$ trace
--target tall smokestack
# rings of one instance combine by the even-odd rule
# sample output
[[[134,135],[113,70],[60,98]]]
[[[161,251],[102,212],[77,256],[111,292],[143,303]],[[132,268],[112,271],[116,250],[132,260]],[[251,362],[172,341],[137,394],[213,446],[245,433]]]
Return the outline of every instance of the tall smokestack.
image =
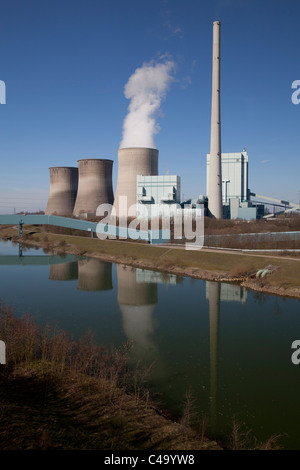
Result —
[[[97,207],[102,204],[113,204],[112,172],[113,162],[112,160],[102,159],[82,159],[78,161],[79,176],[78,179],[78,191],[73,214],[78,217],[81,213],[85,213],[91,216],[96,216]]]
[[[45,213],[48,215],[54,214],[60,216],[67,216],[71,215],[73,211],[77,193],[78,181],[78,169],[74,167],[49,167],[50,177],[50,185],[49,196],[47,206]]]
[[[221,132],[220,109],[220,22],[216,20],[213,24],[213,56],[212,79],[212,96],[211,119],[211,130],[210,153],[209,185],[208,204],[208,208],[211,216],[219,219],[223,217],[222,200],[222,187],[221,164]]]

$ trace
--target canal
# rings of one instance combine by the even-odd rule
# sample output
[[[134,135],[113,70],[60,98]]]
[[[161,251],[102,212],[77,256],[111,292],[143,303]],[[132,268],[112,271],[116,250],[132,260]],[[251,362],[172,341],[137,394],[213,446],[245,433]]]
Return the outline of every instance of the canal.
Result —
[[[300,420],[299,394],[300,380],[300,366],[292,363],[292,342],[300,338],[300,301],[247,290],[237,285],[199,280],[129,267],[93,259],[78,259],[70,255],[50,257],[40,249],[24,248],[20,257],[19,246],[0,240],[0,301],[12,306],[17,317],[30,313],[39,325],[51,324],[70,333],[76,340],[92,329],[99,344],[118,346],[128,341],[133,342],[130,360],[132,365],[139,364],[149,367],[148,386],[160,405],[179,418],[183,415],[188,395],[192,412],[206,419],[209,431],[221,438],[230,432],[233,417],[259,440],[265,440],[274,435],[283,435],[279,441],[285,449],[300,449],[300,435],[298,427]]]

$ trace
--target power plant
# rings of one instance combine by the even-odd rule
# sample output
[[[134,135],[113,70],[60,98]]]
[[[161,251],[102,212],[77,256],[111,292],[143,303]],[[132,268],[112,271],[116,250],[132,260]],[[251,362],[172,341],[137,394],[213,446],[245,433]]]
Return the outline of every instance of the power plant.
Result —
[[[77,194],[78,182],[78,168],[74,167],[49,167],[50,177],[50,185],[49,196],[47,206],[45,213],[49,215],[68,216],[72,215]]]
[[[118,151],[118,177],[114,204],[114,208],[116,212],[116,216],[121,218],[127,216],[129,208],[133,205],[137,204],[137,175],[150,176],[154,176],[158,175],[158,150],[153,148],[147,148],[133,147],[131,148],[120,148]],[[129,215],[135,217],[137,212],[135,211]],[[123,205],[122,196],[127,198]]]
[[[180,206],[182,210],[192,209],[199,204],[204,205],[206,215],[218,219],[226,218],[250,220],[264,216],[264,203],[251,201],[249,196],[258,196],[248,189],[248,156],[246,150],[234,153],[221,153],[220,75],[220,21],[214,21],[213,26],[211,118],[210,143],[210,151],[207,155],[206,167],[207,169],[206,184],[207,195],[181,202],[181,178],[177,175],[158,175],[158,152],[156,148],[136,146],[128,147],[121,146],[118,150],[118,173],[115,197],[112,182],[113,160],[92,158],[78,160],[78,169],[73,167],[50,167],[50,190],[46,213],[84,218],[95,217],[100,204],[110,204],[118,218],[129,218],[163,217],[169,213],[174,215]],[[289,211],[296,210],[295,204],[273,199],[274,204],[285,204]]]
[[[114,197],[113,197],[112,174],[113,161],[106,159],[80,159],[78,162],[78,187],[77,196],[73,213],[76,216],[84,215],[94,217],[96,214],[97,207],[101,204],[113,204]]]

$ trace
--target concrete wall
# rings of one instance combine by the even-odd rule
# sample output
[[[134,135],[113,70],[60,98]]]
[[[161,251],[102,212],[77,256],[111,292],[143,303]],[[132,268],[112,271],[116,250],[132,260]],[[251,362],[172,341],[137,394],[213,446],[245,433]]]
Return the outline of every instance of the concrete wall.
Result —
[[[77,194],[78,184],[78,169],[74,167],[49,167],[50,179],[50,185],[49,196],[47,206],[45,213],[48,215],[54,214],[60,216],[67,216],[72,215]]]
[[[117,217],[125,217],[130,206],[131,206],[137,203],[136,189],[137,187],[137,175],[151,176],[158,175],[158,150],[149,148],[123,148],[118,150],[118,177],[114,205]],[[120,205],[120,196],[127,196],[127,203],[124,207]],[[137,216],[135,211],[132,214],[133,217]]]
[[[113,204],[112,170],[113,164],[113,160],[101,159],[82,159],[78,161],[79,175],[77,196],[73,214],[78,217],[81,214],[86,214],[90,216],[95,216],[97,208],[100,204]]]

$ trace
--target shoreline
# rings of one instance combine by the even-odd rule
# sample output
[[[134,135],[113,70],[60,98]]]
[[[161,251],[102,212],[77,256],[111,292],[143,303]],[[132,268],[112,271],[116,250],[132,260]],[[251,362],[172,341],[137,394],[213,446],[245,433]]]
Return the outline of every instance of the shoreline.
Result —
[[[24,239],[17,236],[17,229],[0,230],[0,239],[7,239],[28,246],[40,247],[51,253],[66,253],[78,256],[93,257],[109,262],[123,264],[134,267],[203,280],[220,282],[235,283],[250,290],[271,295],[300,299],[300,278],[298,273],[300,269],[300,260],[282,256],[233,252],[233,253],[204,248],[198,251],[180,249],[169,246],[154,246],[138,243],[115,240],[100,240],[96,238],[78,237],[79,236],[57,234],[49,232],[36,232],[26,235]],[[256,271],[270,266],[275,272],[263,278],[256,278]]]

